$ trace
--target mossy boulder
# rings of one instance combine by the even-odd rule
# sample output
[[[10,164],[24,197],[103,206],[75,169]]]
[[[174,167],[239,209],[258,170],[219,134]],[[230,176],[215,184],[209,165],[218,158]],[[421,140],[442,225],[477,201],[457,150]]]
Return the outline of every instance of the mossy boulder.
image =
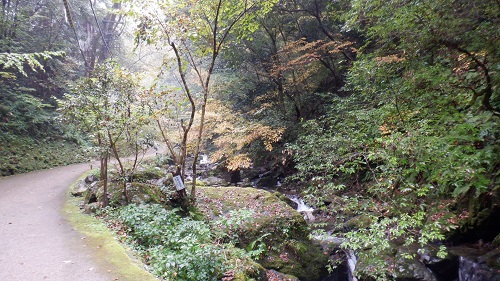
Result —
[[[318,280],[326,272],[325,267],[328,258],[322,251],[320,246],[314,243],[308,238],[309,229],[303,216],[273,194],[264,190],[250,188],[228,187],[198,187],[197,196],[197,208],[211,224],[215,228],[224,233],[227,239],[233,239],[238,247],[245,248],[249,251],[261,249],[261,252],[257,252],[260,264],[266,268],[273,269],[283,273],[295,276],[302,280]]]
[[[374,215],[363,214],[354,217],[348,220],[345,224],[348,228],[353,228],[358,229],[367,228],[374,223]]]
[[[139,169],[134,173],[133,178],[133,182],[139,182],[144,183],[150,181],[154,179],[159,179],[165,176],[165,171],[158,167],[151,166],[147,166]]]
[[[266,268],[273,269],[290,276],[294,276],[302,280],[319,280],[327,274],[325,267],[328,261],[326,255],[321,250],[319,246],[308,241],[302,241],[286,240],[281,243],[276,245],[279,247],[270,250],[268,254],[259,261]]]
[[[456,206],[457,210],[465,210],[462,214],[463,218],[459,222],[459,227],[449,235],[449,240],[456,244],[473,242],[476,241],[481,240],[485,242],[490,242],[494,240],[500,232],[500,225],[498,222],[498,218],[500,215],[500,186],[497,186],[489,192],[485,192],[479,196],[467,196],[461,203]]]
[[[154,203],[162,204],[165,200],[159,187],[155,185],[135,182],[131,183],[127,183],[125,187],[124,187],[123,183],[117,182],[110,182],[107,189],[108,205],[114,207],[127,205],[129,203],[139,204]],[[84,194],[85,198],[83,203],[87,205],[94,203],[103,201],[103,182],[95,182],[90,184],[88,189]],[[126,191],[127,196],[124,195]]]
[[[294,276],[287,275],[276,271],[274,270],[268,270],[267,273],[268,280],[277,281],[299,281],[299,279]]]
[[[127,190],[130,202],[137,204],[143,204],[148,203],[153,204],[155,203],[160,204],[164,202],[163,194],[158,186],[149,184],[139,183],[134,182],[127,185]]]
[[[267,270],[262,266],[249,258],[242,258],[242,256],[237,254],[238,251],[242,251],[244,250],[234,248],[236,249],[229,253],[227,264],[230,265],[231,270],[224,273],[222,280],[241,281],[259,280],[260,281],[268,280],[266,274]],[[231,253],[236,253],[236,255],[232,256]]]

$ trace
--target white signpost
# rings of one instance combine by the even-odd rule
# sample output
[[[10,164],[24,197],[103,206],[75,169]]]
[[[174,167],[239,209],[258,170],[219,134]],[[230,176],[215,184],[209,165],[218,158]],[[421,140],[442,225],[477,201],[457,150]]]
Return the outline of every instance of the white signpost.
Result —
[[[180,175],[176,175],[178,176],[174,176],[173,179],[177,191],[181,191],[181,190],[185,189],[185,186]]]

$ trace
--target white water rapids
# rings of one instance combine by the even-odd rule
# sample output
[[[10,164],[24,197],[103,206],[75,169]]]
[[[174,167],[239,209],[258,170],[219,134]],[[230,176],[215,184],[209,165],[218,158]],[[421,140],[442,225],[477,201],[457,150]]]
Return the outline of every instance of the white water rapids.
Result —
[[[303,200],[297,197],[293,196],[289,198],[291,200],[296,203],[297,203],[297,212],[304,214],[304,218],[309,221],[311,221],[311,222],[315,220],[315,218],[313,214],[314,208],[307,206]]]

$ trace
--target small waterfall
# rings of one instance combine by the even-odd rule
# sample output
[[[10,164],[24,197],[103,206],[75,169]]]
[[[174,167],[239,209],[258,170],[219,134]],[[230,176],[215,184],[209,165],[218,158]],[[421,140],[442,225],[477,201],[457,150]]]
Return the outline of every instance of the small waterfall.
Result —
[[[352,250],[347,250],[343,251],[345,252],[347,259],[348,275],[349,279],[347,280],[352,281],[358,281],[358,280],[354,274],[357,261],[357,258],[355,254]]]
[[[459,265],[458,280],[463,281],[472,281],[481,280],[496,281],[500,280],[500,275],[496,269],[488,264],[488,260],[484,257],[488,255],[488,254],[478,257],[469,257],[459,256]],[[489,254],[493,257],[497,256],[499,254],[493,255]]]
[[[200,162],[200,165],[209,165],[210,163],[210,161],[208,155],[204,154],[199,155],[201,156],[201,158],[199,162]]]
[[[290,197],[290,199],[298,205],[296,210],[299,212],[310,212],[314,211],[314,209],[306,205],[304,201],[301,199],[297,197]]]
[[[304,217],[306,220],[313,221],[315,220],[315,218],[313,214],[314,208],[312,208],[306,205],[303,200],[299,198],[294,196],[295,197],[290,197],[290,201],[291,200],[296,203],[297,203],[297,212],[305,214],[304,215]]]

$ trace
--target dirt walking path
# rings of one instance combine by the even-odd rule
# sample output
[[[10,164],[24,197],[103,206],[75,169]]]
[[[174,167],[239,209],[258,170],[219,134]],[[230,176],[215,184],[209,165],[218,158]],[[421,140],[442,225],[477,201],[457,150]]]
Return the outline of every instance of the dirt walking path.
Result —
[[[35,281],[39,280],[64,281],[97,281],[126,280],[106,261],[106,257],[98,253],[100,249],[89,243],[85,236],[77,231],[69,224],[61,211],[66,202],[66,193],[68,188],[81,174],[90,169],[90,164],[79,164],[69,166],[8,177],[0,178],[0,281]]]

